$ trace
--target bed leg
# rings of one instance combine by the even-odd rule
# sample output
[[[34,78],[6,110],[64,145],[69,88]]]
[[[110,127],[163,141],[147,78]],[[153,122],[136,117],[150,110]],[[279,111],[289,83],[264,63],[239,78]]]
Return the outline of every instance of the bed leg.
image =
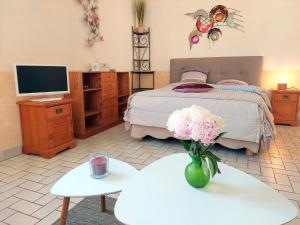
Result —
[[[246,155],[249,156],[253,156],[254,155],[253,151],[249,150],[251,149],[246,149]]]

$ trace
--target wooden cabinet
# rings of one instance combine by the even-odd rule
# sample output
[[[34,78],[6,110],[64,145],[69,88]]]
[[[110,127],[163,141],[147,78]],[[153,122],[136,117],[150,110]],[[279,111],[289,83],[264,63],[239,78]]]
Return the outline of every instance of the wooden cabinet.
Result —
[[[272,104],[274,119],[276,124],[288,124],[292,126],[297,126],[297,117],[299,101],[299,97],[300,91],[298,90],[284,90],[286,91],[273,90],[272,93]]]
[[[22,146],[23,153],[27,154],[31,153],[38,154],[46,158],[50,158],[59,152],[68,148],[71,148],[75,146],[75,141],[73,135],[72,113],[71,102],[70,100],[61,100],[59,101],[42,102],[26,101],[22,101],[18,102],[20,112],[21,126],[22,131],[23,147]]]
[[[129,72],[71,72],[69,77],[70,83],[70,94],[65,96],[70,99],[71,97],[73,106],[74,128],[75,136],[79,138],[85,138],[100,132],[117,124],[122,120],[124,112],[127,106],[127,102],[129,94]]]

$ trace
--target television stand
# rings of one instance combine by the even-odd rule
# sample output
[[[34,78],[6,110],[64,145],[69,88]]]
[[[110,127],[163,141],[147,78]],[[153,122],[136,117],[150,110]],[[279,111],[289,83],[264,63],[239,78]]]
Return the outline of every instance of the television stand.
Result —
[[[35,99],[31,99],[31,101],[36,102],[47,102],[54,101],[58,101],[62,100],[62,97],[57,97],[59,98],[47,98]]]
[[[40,155],[46,158],[50,158],[56,155],[57,153],[69,148],[73,148],[76,144],[73,135],[73,124],[71,102],[72,104],[72,99],[64,99],[59,101],[41,102],[24,100],[18,102],[19,107],[21,124],[23,145],[22,147],[23,153],[27,154],[31,153]]]

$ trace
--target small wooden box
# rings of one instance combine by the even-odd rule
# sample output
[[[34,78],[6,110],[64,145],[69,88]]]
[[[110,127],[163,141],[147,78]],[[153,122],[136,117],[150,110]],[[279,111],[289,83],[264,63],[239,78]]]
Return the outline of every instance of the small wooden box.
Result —
[[[275,124],[287,124],[293,126],[297,126],[297,118],[299,99],[300,90],[273,90],[272,93],[272,105]]]
[[[22,149],[23,153],[27,154],[31,153],[40,155],[46,158],[50,158],[54,156],[59,152],[69,148],[75,147],[75,141],[73,135],[72,110],[71,105],[71,100],[67,99],[62,100],[45,102],[21,101],[17,103],[19,105],[22,135],[23,144]]]

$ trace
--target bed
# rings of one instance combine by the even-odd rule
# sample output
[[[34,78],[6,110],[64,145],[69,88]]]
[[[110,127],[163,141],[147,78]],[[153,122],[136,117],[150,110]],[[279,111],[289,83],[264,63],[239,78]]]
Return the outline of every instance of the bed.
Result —
[[[173,136],[166,128],[167,119],[172,112],[177,109],[181,109],[196,104],[204,107],[216,114],[223,117],[226,123],[226,135],[218,141],[219,144],[232,149],[239,149],[246,148],[248,154],[258,153],[261,146],[261,142],[263,139],[265,148],[269,148],[270,139],[275,136],[276,132],[271,111],[270,101],[267,92],[256,86],[260,86],[260,77],[262,69],[263,59],[261,56],[247,56],[243,57],[224,57],[202,58],[193,58],[171,59],[170,66],[170,85],[155,90],[136,93],[129,98],[128,105],[124,118],[127,126],[130,130],[132,137],[140,139],[148,135],[159,139],[165,139]],[[182,68],[192,67],[203,68],[208,71],[207,83],[214,84],[225,79],[236,79],[244,81],[250,85],[247,90],[231,89],[224,89],[216,85],[213,91],[205,93],[182,93],[174,92],[173,88],[180,83]]]

